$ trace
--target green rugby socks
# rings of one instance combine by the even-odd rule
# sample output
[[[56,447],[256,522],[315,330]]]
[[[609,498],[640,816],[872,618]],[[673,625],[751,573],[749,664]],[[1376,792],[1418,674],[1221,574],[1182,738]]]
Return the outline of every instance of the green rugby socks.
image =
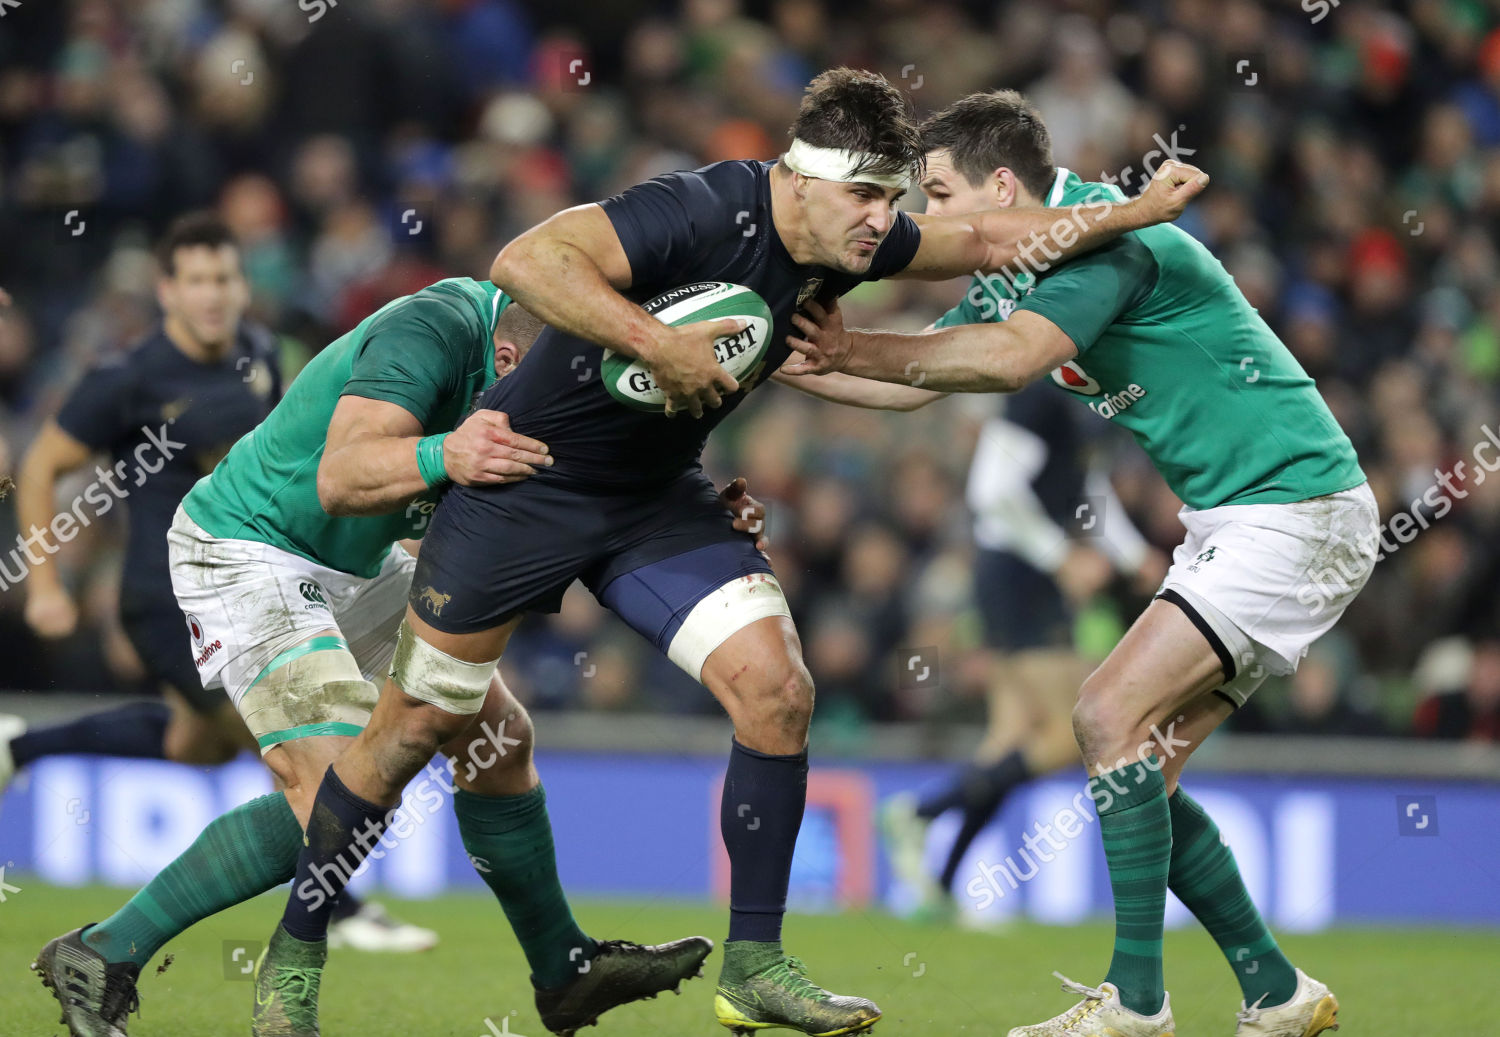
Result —
[[[82,938],[111,964],[125,962],[143,965],[168,941],[202,919],[280,885],[291,879],[302,843],[302,830],[284,795],[278,792],[244,803],[212,821],[186,851],[166,867],[110,918],[87,929]]]
[[[596,952],[596,943],[582,932],[573,917],[557,873],[554,845],[544,790],[540,785],[521,795],[490,797],[457,788],[452,796],[462,841],[473,865],[498,898],[533,971],[533,984],[544,989],[564,986],[582,972]]]
[[[1113,956],[1106,980],[1119,988],[1122,1004],[1132,1011],[1151,1017],[1161,1010],[1164,999],[1162,954],[1165,904],[1173,837],[1164,779],[1155,755],[1146,760],[1104,774],[1089,781],[1089,792],[1096,805],[1115,905],[1116,931]]]
[[[1251,1005],[1264,996],[1263,1008],[1284,1004],[1294,996],[1297,984],[1295,969],[1280,950],[1248,894],[1231,851],[1222,841],[1220,831],[1203,809],[1180,786],[1168,800],[1172,833],[1169,885],[1173,893],[1188,907],[1221,948],[1240,982],[1246,1004]]]

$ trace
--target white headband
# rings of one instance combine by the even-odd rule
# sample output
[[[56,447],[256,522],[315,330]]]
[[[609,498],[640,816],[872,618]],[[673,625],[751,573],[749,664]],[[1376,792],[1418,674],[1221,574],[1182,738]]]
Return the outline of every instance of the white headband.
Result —
[[[873,160],[874,156],[859,152],[815,146],[795,137],[783,158],[790,169],[805,176],[832,181],[868,183],[899,190],[908,189],[910,174],[880,173],[871,171],[853,172]]]

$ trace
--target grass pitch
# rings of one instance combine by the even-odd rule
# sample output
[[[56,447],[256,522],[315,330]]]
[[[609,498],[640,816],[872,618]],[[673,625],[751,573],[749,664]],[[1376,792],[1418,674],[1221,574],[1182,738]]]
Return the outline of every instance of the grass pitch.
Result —
[[[1049,974],[1054,968],[1082,982],[1098,983],[1108,965],[1111,929],[1103,924],[1061,929],[1021,924],[997,934],[919,926],[873,912],[823,916],[792,915],[787,922],[787,948],[807,961],[812,978],[834,990],[873,997],[886,1013],[874,1034],[889,1037],[998,1036],[1012,1026],[1040,1021],[1072,1004]],[[443,941],[436,950],[417,956],[334,952],[323,984],[322,1032],[328,1037],[494,1037],[547,1037],[533,1007],[526,965],[497,905],[487,897],[467,896],[390,905],[400,916],[441,931]],[[1500,950],[1500,931],[1359,929],[1283,939],[1292,961],[1330,985],[1342,1002],[1340,1037],[1493,1037],[1483,1022]],[[146,969],[140,985],[143,1012],[128,1024],[132,1037],[213,1037],[248,1033],[251,991],[246,965],[277,921],[284,901],[279,890],[201,923],[165,948],[173,961],[160,973],[161,956]],[[51,889],[15,875],[0,911],[0,1037],[41,1037],[63,1033],[56,1004],[27,968],[35,953],[53,935],[109,914],[127,895],[118,889]],[[1240,993],[1228,967],[1205,933],[1189,930],[1167,933],[1166,978],[1182,1037],[1232,1037]],[[657,942],[697,932],[722,941],[727,912],[710,906],[669,903],[582,901],[575,912],[591,936]],[[712,993],[721,955],[715,949],[703,978],[684,985],[684,993],[617,1009],[586,1034],[602,1037],[666,1037],[725,1034],[712,1017]]]

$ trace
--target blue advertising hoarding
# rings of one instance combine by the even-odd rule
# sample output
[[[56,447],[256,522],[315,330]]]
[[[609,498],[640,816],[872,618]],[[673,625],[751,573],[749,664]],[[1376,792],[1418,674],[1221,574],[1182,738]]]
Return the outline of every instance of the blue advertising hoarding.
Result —
[[[1345,923],[1441,923],[1500,926],[1500,783],[1204,774],[1189,772],[1185,785],[1217,821],[1239,861],[1249,889],[1275,927],[1308,932]],[[266,771],[251,758],[213,770],[155,762],[68,757],[45,760],[22,775],[0,801],[0,861],[11,873],[62,886],[97,883],[137,887],[179,853],[216,814],[270,789]],[[727,869],[718,832],[722,760],[680,756],[542,752],[537,759],[548,793],[563,881],[572,895],[709,899],[727,891]],[[1081,772],[1029,784],[1009,799],[999,819],[976,841],[959,872],[956,891],[961,908],[978,924],[1019,916],[1059,925],[1110,912],[1110,894],[1094,817]],[[793,876],[794,907],[811,911],[880,903],[899,908],[914,894],[893,881],[875,835],[874,808],[886,796],[942,779],[941,764],[841,763],[814,767]],[[480,885],[460,843],[449,803],[445,772],[436,767],[413,783],[383,851],[360,882],[401,896],[422,897]],[[932,826],[927,852],[936,865],[957,825],[949,816]],[[1168,925],[1187,923],[1186,909],[1171,901]]]

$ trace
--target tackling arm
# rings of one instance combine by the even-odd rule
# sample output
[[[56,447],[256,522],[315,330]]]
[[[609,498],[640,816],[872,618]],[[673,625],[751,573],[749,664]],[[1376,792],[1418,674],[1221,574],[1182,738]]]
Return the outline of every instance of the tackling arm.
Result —
[[[879,381],[908,384],[920,376],[924,389],[939,393],[964,392],[1014,392],[1078,354],[1074,341],[1049,319],[1028,311],[1018,311],[1003,322],[955,326],[913,334],[845,330],[837,304],[826,312],[815,302],[805,307],[814,320],[798,314],[792,319],[804,337],[790,337],[791,344],[806,356],[801,363],[782,367],[784,373],[793,377],[839,372]]]
[[[939,217],[912,215],[923,235],[917,252],[909,266],[893,276],[929,280],[943,280],[961,275],[1006,270],[1040,273],[1127,232],[1178,218],[1189,200],[1207,185],[1208,175],[1189,165],[1169,160],[1161,166],[1140,196],[1123,203],[1101,200],[1077,204],[1069,208],[1033,208],[989,210],[972,215]]]
[[[901,411],[912,411],[945,397],[949,394],[911,385],[875,380],[837,372],[820,375],[797,376],[778,372],[772,376],[773,380],[825,401],[862,408]],[[795,354],[790,362],[794,364],[801,361]]]
[[[428,489],[417,462],[417,444],[424,434],[420,419],[395,403],[345,394],[336,405],[317,475],[318,497],[325,511],[332,516],[385,514],[395,510]],[[546,445],[512,431],[505,413],[478,409],[444,440],[442,450],[444,471],[450,479],[464,485],[487,485],[518,481],[536,473],[534,467],[552,464]]]

